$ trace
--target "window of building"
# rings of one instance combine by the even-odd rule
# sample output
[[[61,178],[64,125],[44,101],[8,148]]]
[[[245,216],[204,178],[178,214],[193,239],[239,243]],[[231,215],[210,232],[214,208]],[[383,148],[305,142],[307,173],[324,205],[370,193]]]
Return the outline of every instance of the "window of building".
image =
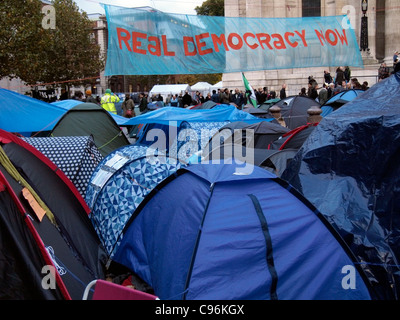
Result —
[[[305,17],[321,16],[321,0],[302,0],[302,16]]]

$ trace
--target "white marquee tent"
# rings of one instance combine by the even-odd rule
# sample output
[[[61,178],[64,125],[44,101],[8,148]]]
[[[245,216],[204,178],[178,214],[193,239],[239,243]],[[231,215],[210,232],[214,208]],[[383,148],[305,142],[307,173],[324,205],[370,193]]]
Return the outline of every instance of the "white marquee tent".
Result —
[[[203,93],[204,94],[206,94],[211,91],[211,89],[212,85],[210,83],[206,82],[197,82],[197,83],[192,86],[191,85],[191,90],[194,91],[199,91]]]
[[[163,95],[164,101],[168,95],[169,94],[173,95],[174,94],[180,94],[180,93],[184,94],[186,90],[190,92],[191,90],[190,86],[187,84],[167,84],[163,85],[154,85],[152,89],[150,90],[149,95],[149,96],[161,94],[162,97]]]

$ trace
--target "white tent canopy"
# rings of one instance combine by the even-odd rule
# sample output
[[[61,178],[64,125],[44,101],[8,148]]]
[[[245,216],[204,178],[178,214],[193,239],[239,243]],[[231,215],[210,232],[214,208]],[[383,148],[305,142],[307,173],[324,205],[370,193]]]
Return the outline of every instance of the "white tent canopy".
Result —
[[[190,85],[186,84],[166,84],[164,85],[154,85],[152,89],[150,90],[149,95],[149,96],[161,94],[164,98],[165,99],[168,95],[169,94],[174,95],[172,94],[177,94],[177,95],[181,93],[184,94],[186,90],[191,91]]]
[[[192,86],[191,85],[191,90],[194,91],[200,91],[204,93],[205,92],[210,92],[210,88],[213,86],[210,83],[206,82],[197,82],[197,83]]]
[[[219,81],[219,82],[211,86],[210,89],[211,90],[216,89],[214,90],[220,89],[224,86],[223,85],[222,81]]]

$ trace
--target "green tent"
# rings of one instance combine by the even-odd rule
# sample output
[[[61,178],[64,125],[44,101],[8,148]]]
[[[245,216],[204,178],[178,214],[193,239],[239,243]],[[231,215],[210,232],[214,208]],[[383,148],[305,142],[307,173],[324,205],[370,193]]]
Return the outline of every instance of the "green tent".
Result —
[[[127,138],[121,129],[109,113],[100,106],[93,103],[83,103],[75,106],[68,110],[55,126],[51,132],[51,136],[57,137],[66,136],[85,136],[92,135],[96,146],[104,157],[116,149],[130,144]]]

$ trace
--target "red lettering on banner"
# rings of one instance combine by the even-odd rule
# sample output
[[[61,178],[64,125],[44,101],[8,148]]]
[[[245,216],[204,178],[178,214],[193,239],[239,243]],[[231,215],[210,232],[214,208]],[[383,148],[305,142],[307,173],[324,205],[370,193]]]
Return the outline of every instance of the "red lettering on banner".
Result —
[[[122,51],[122,43],[123,41],[129,51],[132,51],[129,45],[128,41],[129,41],[131,37],[130,32],[122,28],[117,28],[117,32],[119,47]],[[124,37],[123,35],[122,37],[122,33],[125,33]]]
[[[332,30],[328,29],[325,34],[326,41],[333,46],[335,46],[337,44],[338,40],[336,33]],[[333,35],[333,40],[332,40],[330,35]]]
[[[140,45],[141,47],[141,42],[136,39],[141,38],[146,39],[147,37],[147,35],[143,33],[136,32],[132,32],[132,48],[133,52],[146,55],[147,51],[143,49],[139,49]]]
[[[203,39],[209,37],[209,33],[203,33],[199,35],[195,35],[197,47],[199,55],[203,55],[208,54],[213,52],[214,51],[210,48],[209,48],[205,50],[201,49],[207,44],[204,42],[199,41]]]
[[[306,39],[306,32],[304,29],[300,31],[287,31],[284,33],[275,33],[271,34],[265,33],[260,33],[254,34],[250,32],[246,32],[243,34],[238,33],[220,34],[203,33],[192,36],[183,36],[183,47],[185,56],[205,55],[219,52],[225,48],[225,51],[234,50],[241,50],[244,45],[253,50],[259,49],[280,50],[290,48],[298,48],[302,43],[304,47],[308,47]],[[176,52],[168,50],[168,40],[166,35],[152,36],[139,32],[130,32],[123,28],[116,28],[118,39],[118,45],[120,50],[125,50],[124,47],[131,52],[145,55],[150,54],[154,56],[176,56]],[[347,36],[345,30],[330,29],[324,30],[314,30],[322,46],[328,45],[335,46],[339,44],[348,45]]]
[[[293,37],[296,35],[292,32],[286,32],[284,36],[286,41],[290,46],[294,48],[298,46],[298,42],[297,41],[293,42],[292,43],[289,39],[289,37]]]
[[[304,47],[307,47],[308,45],[305,39],[305,30],[303,29],[301,33],[301,34],[297,31],[294,32],[301,38],[301,39],[303,43]]]
[[[149,36],[151,37],[148,37],[149,44],[148,46],[148,50],[150,53],[151,54],[157,56],[161,56],[161,45],[160,40],[158,37],[154,36]],[[154,45],[149,43],[153,41],[154,41]]]
[[[246,33],[243,35],[243,39],[247,46],[254,50],[255,49],[259,46],[257,43],[252,44],[252,45],[247,42],[247,38],[250,37],[254,39],[255,39],[255,35],[251,33]]]
[[[342,44],[343,45],[345,41],[346,45],[348,45],[346,33],[345,29],[342,29],[343,33],[343,35],[341,35],[335,28],[335,31],[337,34]]]
[[[273,42],[273,43],[276,49],[286,49],[286,46],[282,37],[280,34],[272,34],[271,36],[272,38],[276,38],[278,40]]]
[[[269,42],[270,42],[271,38],[269,34],[263,33],[257,33],[256,36],[260,44],[262,49],[264,49],[264,48],[263,44],[267,45],[267,47],[271,50],[273,49]]]
[[[324,46],[324,42],[323,44],[322,39],[325,43],[326,42],[325,38],[322,32],[323,31],[319,31],[315,29],[314,31],[315,31],[318,38],[322,46]]]
[[[214,50],[215,52],[219,52],[219,47],[216,45],[220,45],[223,44],[225,51],[229,51],[229,49],[226,42],[225,34],[221,34],[219,37],[215,34],[211,34],[211,38],[213,42]]]
[[[232,49],[237,50],[241,49],[243,45],[243,41],[239,34],[235,33],[230,33],[228,37],[228,44]],[[237,38],[238,39],[238,43],[236,44],[233,43],[233,38]]]
[[[325,31],[324,35],[322,31],[319,31],[315,29],[316,34],[318,37],[322,46],[324,46],[324,43],[328,42],[330,45],[335,46],[338,44],[338,40],[340,40],[342,44],[346,43],[346,45],[348,45],[347,38],[344,28],[343,31],[343,35],[341,35],[335,28],[335,31],[329,29]]]
[[[184,48],[185,56],[195,56],[197,53],[197,51],[193,37],[184,36],[183,39],[184,44]],[[194,47],[193,51],[189,51],[188,42],[192,42]]]
[[[175,56],[175,52],[171,51],[168,51],[167,44],[167,39],[166,35],[162,35],[162,44],[165,57],[166,56]]]

